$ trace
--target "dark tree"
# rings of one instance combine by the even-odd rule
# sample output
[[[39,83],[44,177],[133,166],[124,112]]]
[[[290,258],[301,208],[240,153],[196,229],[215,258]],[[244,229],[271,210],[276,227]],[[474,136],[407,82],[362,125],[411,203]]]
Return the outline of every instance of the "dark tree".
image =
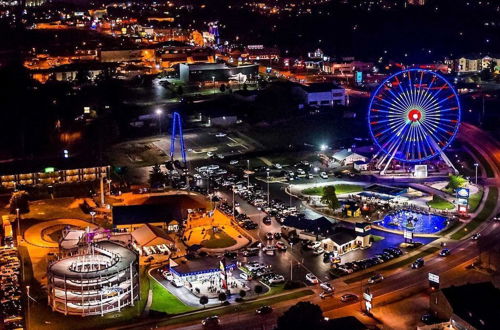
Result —
[[[295,305],[289,308],[283,315],[278,318],[276,330],[303,329],[321,329],[325,327],[325,322],[321,308],[317,305],[313,304],[309,302],[300,302]]]
[[[176,91],[179,96],[183,95],[184,92],[182,86],[178,86]]]
[[[207,296],[201,296],[199,302],[199,303],[203,305],[205,309],[205,306],[208,302],[209,300]]]
[[[218,297],[219,301],[223,302],[222,303],[226,301],[227,300],[227,296],[226,293],[222,292],[220,293],[219,293]]]
[[[321,198],[321,202],[327,204],[330,209],[334,210],[340,207],[340,203],[337,198],[336,193],[335,186],[331,185],[333,186],[328,186],[324,187],[323,192],[323,194]]]
[[[226,85],[225,84],[221,84],[219,90],[220,88],[220,90],[223,94],[226,90]]]
[[[240,290],[239,295],[242,299],[246,296],[246,291],[244,290]]]
[[[18,212],[15,210],[19,209],[19,214],[24,214],[29,213],[30,209],[29,208],[29,194],[25,191],[15,191],[11,196],[9,204],[9,210],[11,214],[15,214]]]
[[[151,187],[159,187],[164,185],[165,181],[165,176],[163,172],[161,170],[160,165],[157,164],[152,167],[149,177],[149,182]]]
[[[261,295],[259,294],[263,293],[263,287],[260,285],[256,285],[254,288],[254,292],[258,295]]]

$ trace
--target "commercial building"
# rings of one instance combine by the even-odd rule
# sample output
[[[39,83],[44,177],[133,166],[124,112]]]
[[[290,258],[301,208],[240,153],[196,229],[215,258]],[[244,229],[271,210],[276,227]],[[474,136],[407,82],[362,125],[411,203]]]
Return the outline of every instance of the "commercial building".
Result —
[[[224,63],[202,63],[198,64],[179,64],[178,68],[179,72],[179,79],[185,82],[222,81],[228,81],[234,77],[245,75],[244,81],[253,79],[258,76],[258,70],[259,66],[254,64],[237,66],[229,66]],[[243,78],[238,79],[242,80]]]
[[[109,166],[101,166],[77,168],[72,166],[77,164],[70,163],[48,162],[46,168],[38,167],[33,164],[6,164],[0,168],[0,186],[8,189],[12,189],[19,185],[35,186],[36,185],[46,185],[77,182],[94,181],[103,178],[109,177]]]
[[[473,330],[474,329],[496,329],[500,323],[500,315],[498,312],[498,304],[500,300],[500,290],[494,286],[491,282],[485,282],[483,283],[469,284],[444,288],[431,294],[430,299],[430,308],[434,315],[439,319],[448,320],[453,329]]]
[[[326,238],[321,241],[322,245],[327,252],[332,252],[337,255],[342,255],[359,248],[367,248],[371,246],[371,228],[370,224],[366,223],[356,223],[354,230],[350,229],[342,228],[332,235]]]
[[[342,166],[351,165],[359,161],[366,162],[368,158],[362,155],[361,155],[354,152],[350,149],[343,149],[333,154],[333,159],[337,162],[341,164]]]
[[[344,88],[340,86],[333,83],[314,83],[307,85],[301,85],[300,87],[304,93],[304,101],[305,105],[312,106],[327,106],[344,105],[344,106],[348,104],[348,97],[346,93]]]

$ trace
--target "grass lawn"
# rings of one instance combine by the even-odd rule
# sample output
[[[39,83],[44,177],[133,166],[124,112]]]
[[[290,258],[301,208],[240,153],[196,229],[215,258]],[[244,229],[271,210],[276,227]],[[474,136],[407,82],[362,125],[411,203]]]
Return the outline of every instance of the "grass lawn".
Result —
[[[196,308],[188,306],[184,304],[176,297],[154,279],[150,279],[150,287],[153,293],[153,300],[151,306],[151,310],[162,312],[169,314],[177,314],[195,310]]]
[[[469,197],[469,212],[473,212],[476,210],[480,203],[482,199],[484,192],[481,186],[480,189],[477,193],[473,194]]]
[[[435,209],[442,210],[450,210],[455,208],[454,204],[436,195],[434,195],[432,200],[428,202],[427,201],[427,205]]]
[[[333,186],[335,186],[336,194],[343,194],[350,193],[359,192],[363,190],[363,186],[361,185],[347,184],[337,184]],[[323,194],[324,187],[311,187],[313,188],[308,188],[301,191],[303,193],[301,194],[310,195],[315,195],[322,196]]]
[[[373,240],[373,242],[377,242],[382,240],[386,238],[382,237],[384,236],[372,235],[371,236]]]
[[[223,231],[219,231],[216,233],[211,233],[210,239],[205,240],[200,243],[203,247],[210,248],[224,248],[229,247],[237,243],[236,240],[235,240]]]
[[[56,198],[54,199],[48,199],[36,201],[30,203],[30,212],[23,215],[23,218],[33,218],[39,220],[48,220],[60,218],[68,218],[89,219],[92,217],[89,215],[84,213],[79,206],[75,202],[75,198]]]
[[[497,187],[490,187],[489,193],[488,193],[486,201],[483,208],[479,214],[467,224],[462,228],[453,234],[451,235],[451,239],[458,240],[462,238],[469,233],[474,230],[483,222],[489,218],[492,214],[496,207],[496,204],[498,197],[499,192]]]

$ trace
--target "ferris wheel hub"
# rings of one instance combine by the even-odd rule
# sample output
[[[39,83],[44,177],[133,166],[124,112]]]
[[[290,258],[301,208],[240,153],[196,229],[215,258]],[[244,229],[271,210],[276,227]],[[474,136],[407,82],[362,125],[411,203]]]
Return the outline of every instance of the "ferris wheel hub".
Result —
[[[409,111],[408,116],[408,117],[410,121],[415,122],[419,121],[421,119],[422,115],[421,111],[417,109],[413,109]]]

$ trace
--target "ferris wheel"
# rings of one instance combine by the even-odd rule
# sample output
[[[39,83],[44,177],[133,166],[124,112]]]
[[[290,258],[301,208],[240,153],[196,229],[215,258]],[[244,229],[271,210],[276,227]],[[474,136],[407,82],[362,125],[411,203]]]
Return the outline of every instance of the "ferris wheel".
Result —
[[[382,172],[386,170],[393,158],[402,162],[413,163],[423,162],[439,155],[452,167],[451,163],[442,151],[450,145],[457,133],[460,124],[461,108],[458,96],[452,85],[442,76],[435,72],[423,69],[406,69],[390,76],[382,82],[372,95],[369,106],[369,113],[368,117],[370,132],[374,141],[383,155],[376,164],[379,169],[385,161],[386,165]]]

